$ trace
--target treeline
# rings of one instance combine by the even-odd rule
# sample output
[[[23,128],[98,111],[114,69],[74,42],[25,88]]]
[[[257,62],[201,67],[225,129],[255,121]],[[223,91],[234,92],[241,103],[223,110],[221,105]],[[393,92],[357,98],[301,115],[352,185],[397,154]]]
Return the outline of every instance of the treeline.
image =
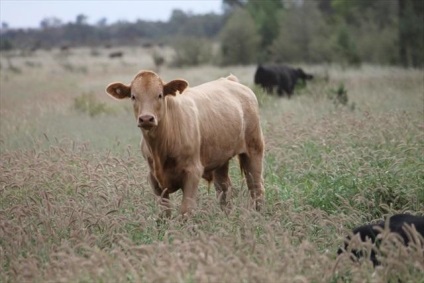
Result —
[[[232,63],[241,62],[302,62],[313,63],[334,62],[351,65],[358,65],[364,62],[376,64],[424,67],[424,1],[420,0],[294,0],[276,1],[223,0],[232,12],[221,34],[221,46],[224,62]],[[243,42],[250,42],[246,46]]]
[[[94,25],[88,25],[85,15],[79,15],[74,22],[63,24],[59,19],[51,18],[43,20],[39,29],[23,30],[3,29],[0,46],[3,50],[14,48],[47,48],[63,46],[107,46],[156,44],[161,43],[173,45],[176,51],[176,64],[180,66],[208,63],[229,64],[249,64],[261,62],[281,62],[330,63],[334,62],[350,65],[358,65],[364,62],[376,64],[424,67],[424,1],[420,0],[267,0],[261,1],[247,0],[223,0],[224,14],[191,15],[179,10],[174,10],[168,22],[156,22],[139,20],[133,23],[123,22],[108,24],[104,18]],[[219,48],[213,48],[217,42]]]
[[[1,34],[2,49],[21,48],[45,49],[66,46],[72,47],[83,46],[97,47],[104,46],[108,46],[137,45],[162,42],[169,43],[171,37],[190,35],[198,37],[214,38],[222,28],[223,22],[223,16],[215,14],[195,15],[188,14],[180,10],[174,10],[168,22],[156,21],[158,22],[139,20],[132,22],[119,21],[108,25],[106,18],[99,20],[96,24],[92,25],[87,23],[87,17],[82,14],[77,16],[75,22],[63,23],[59,18],[47,18],[41,21],[40,28],[34,29],[7,29]]]

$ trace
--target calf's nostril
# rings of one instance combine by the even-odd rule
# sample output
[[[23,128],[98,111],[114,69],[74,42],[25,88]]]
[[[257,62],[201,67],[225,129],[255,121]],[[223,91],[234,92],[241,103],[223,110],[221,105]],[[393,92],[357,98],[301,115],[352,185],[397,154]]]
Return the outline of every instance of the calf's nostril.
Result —
[[[155,121],[155,119],[153,115],[142,115],[141,117],[140,115],[138,119],[139,123],[139,124],[150,123],[154,123]]]

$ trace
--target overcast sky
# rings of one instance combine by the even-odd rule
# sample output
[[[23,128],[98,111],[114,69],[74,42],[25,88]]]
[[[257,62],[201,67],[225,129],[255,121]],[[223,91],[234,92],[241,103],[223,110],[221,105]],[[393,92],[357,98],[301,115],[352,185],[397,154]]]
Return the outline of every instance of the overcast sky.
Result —
[[[102,18],[106,18],[108,23],[113,23],[119,20],[123,20],[133,22],[138,19],[147,20],[156,20],[167,21],[170,17],[172,10],[178,9],[195,14],[203,14],[211,12],[222,13],[222,0],[141,0],[123,1],[77,0],[0,0],[0,22],[6,22],[10,28],[18,28],[39,27],[42,19],[49,17],[56,17],[60,19],[65,23],[71,22],[75,22],[76,16],[82,14],[87,16],[88,23],[92,24],[96,23]]]

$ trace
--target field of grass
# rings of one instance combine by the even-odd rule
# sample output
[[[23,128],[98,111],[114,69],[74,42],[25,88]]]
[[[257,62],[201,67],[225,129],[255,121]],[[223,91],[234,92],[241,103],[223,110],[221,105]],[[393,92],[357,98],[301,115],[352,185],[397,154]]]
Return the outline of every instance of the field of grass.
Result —
[[[180,69],[161,67],[160,74],[165,81],[184,77],[192,86],[233,73],[243,83],[254,88],[261,105],[261,119],[266,142],[264,168],[266,207],[259,213],[249,208],[249,196],[236,162],[232,162],[231,173],[234,186],[232,193],[233,209],[227,214],[221,210],[212,187],[203,182],[199,190],[198,207],[192,218],[184,220],[177,215],[182,193],[171,195],[173,218],[165,222],[157,221],[159,207],[147,181],[147,165],[139,153],[140,133],[135,123],[130,103],[113,100],[105,94],[104,88],[113,81],[130,82],[139,69],[155,69],[150,50],[127,48],[123,59],[108,59],[106,50],[77,49],[63,55],[59,50],[44,51],[28,56],[0,56],[0,282],[322,282],[410,282],[424,282],[423,242],[403,248],[387,235],[387,244],[380,254],[382,265],[374,269],[367,257],[354,263],[346,253],[337,257],[337,250],[343,243],[344,238],[354,226],[372,222],[400,211],[424,216],[424,71],[366,65],[355,69],[346,69],[336,66],[303,66],[305,70],[314,74],[316,78],[289,100],[268,95],[253,87],[254,66],[215,67],[207,66]],[[341,89],[347,90],[348,101],[337,99],[335,93]],[[370,245],[361,246],[369,254]]]

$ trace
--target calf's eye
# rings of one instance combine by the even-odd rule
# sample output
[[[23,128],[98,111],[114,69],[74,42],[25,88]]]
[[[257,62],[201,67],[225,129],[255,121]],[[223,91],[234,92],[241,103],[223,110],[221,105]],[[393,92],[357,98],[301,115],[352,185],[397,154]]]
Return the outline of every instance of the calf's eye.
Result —
[[[132,94],[131,96],[131,100],[134,101],[135,99],[135,95]]]
[[[158,98],[161,99],[163,98],[163,94],[161,93],[159,93]]]

